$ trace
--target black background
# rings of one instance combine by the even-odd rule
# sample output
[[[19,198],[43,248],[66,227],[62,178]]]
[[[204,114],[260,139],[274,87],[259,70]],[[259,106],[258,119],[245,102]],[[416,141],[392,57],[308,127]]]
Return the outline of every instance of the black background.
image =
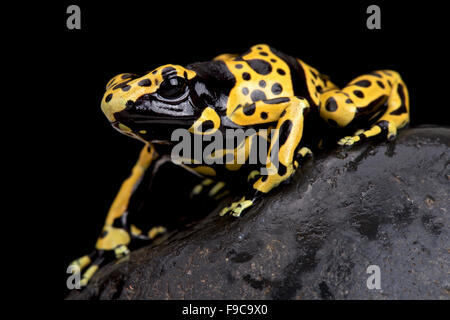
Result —
[[[330,77],[337,85],[342,86],[356,76],[377,69],[393,69],[401,74],[409,89],[411,105],[411,126],[423,124],[449,124],[445,114],[446,104],[444,83],[440,79],[446,67],[443,8],[436,4],[424,5],[395,1],[396,5],[379,1],[338,2],[282,1],[225,2],[211,1],[204,2],[130,1],[115,2],[64,1],[47,7],[48,19],[44,45],[51,44],[50,60],[52,84],[51,96],[46,101],[45,120],[54,153],[50,159],[54,168],[55,188],[51,202],[55,209],[60,235],[53,244],[60,263],[61,287],[65,287],[67,264],[75,258],[88,253],[93,249],[108,209],[121,183],[128,175],[141,147],[141,143],[120,134],[112,128],[100,110],[100,104],[106,83],[117,73],[151,70],[161,65],[169,63],[184,65],[192,62],[208,60],[222,53],[242,53],[254,44],[266,43],[288,54],[301,59]],[[181,200],[187,197],[186,184],[192,183],[193,178],[171,167],[164,178],[159,179],[160,186],[155,201],[154,214],[165,215],[181,208],[196,211]],[[67,30],[66,25],[66,8],[71,4],[78,4],[81,9],[81,30]],[[367,30],[367,6],[376,3],[381,7],[381,30]]]

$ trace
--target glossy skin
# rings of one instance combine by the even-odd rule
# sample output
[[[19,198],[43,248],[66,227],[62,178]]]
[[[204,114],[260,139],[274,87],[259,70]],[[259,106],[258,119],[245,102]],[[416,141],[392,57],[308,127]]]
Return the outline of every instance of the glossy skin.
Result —
[[[116,258],[128,254],[128,246],[132,239],[150,240],[166,229],[161,226],[155,226],[149,230],[142,230],[127,221],[129,200],[144,179],[151,179],[162,161],[167,161],[173,143],[169,140],[174,129],[181,128],[189,129],[192,135],[212,135],[218,130],[224,132],[229,128],[255,129],[258,136],[270,145],[269,155],[275,141],[279,141],[278,164],[275,174],[261,175],[262,165],[227,163],[221,165],[189,164],[184,167],[205,177],[205,181],[192,191],[196,194],[207,188],[211,197],[225,194],[223,180],[235,180],[240,178],[250,186],[243,197],[222,210],[221,214],[239,215],[262,196],[293,175],[301,159],[311,152],[302,139],[308,119],[308,113],[315,115],[321,121],[335,128],[353,128],[354,135],[346,136],[337,141],[339,145],[351,146],[365,139],[382,135],[390,140],[396,137],[397,130],[409,123],[409,99],[406,86],[397,72],[389,70],[376,71],[356,78],[340,90],[326,77],[302,61],[284,54],[266,45],[255,45],[242,55],[226,54],[218,56],[212,61],[191,64],[185,67],[177,65],[165,65],[143,75],[120,74],[109,81],[102,102],[102,110],[114,127],[123,133],[143,141],[145,145],[131,175],[123,184],[109,211],[104,227],[92,254],[76,260],[72,263],[82,269],[89,266],[83,275],[82,285],[86,284],[101,264],[106,263],[105,252],[113,252]],[[237,154],[254,142],[255,135],[247,138],[241,148],[224,151]],[[261,129],[278,128],[278,133],[271,140]],[[273,160],[268,156],[267,168],[271,167]],[[321,138],[320,134],[314,133],[315,138]]]

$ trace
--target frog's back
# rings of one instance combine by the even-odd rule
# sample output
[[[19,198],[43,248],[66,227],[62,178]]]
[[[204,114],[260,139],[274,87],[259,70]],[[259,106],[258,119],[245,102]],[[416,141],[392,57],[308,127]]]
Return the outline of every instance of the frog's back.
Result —
[[[213,61],[190,64],[188,68],[193,70],[210,86],[215,87],[215,91],[220,98],[216,107],[228,115],[241,106],[249,105],[260,100],[268,100],[294,96],[306,98],[311,105],[319,105],[319,94],[325,89],[329,89],[332,84],[316,70],[300,60],[283,53],[265,44],[260,44],[252,47],[246,52],[240,55],[232,54],[223,54],[217,57]]]

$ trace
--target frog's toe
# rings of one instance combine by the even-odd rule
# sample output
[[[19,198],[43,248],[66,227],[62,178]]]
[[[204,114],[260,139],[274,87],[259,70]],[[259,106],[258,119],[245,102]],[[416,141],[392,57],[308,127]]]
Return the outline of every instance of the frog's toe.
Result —
[[[80,273],[80,287],[83,287],[87,285],[89,281],[98,269],[104,260],[103,251],[96,250],[89,255],[86,255],[73,261],[73,262],[69,264],[70,271],[74,274]]]
[[[396,133],[388,133],[387,137],[388,141],[392,141],[396,139],[397,135]]]
[[[229,214],[235,217],[239,217],[243,211],[252,206],[254,202],[251,200],[246,200],[244,196],[240,201],[234,202],[229,206],[224,208],[220,213],[220,216],[225,216],[223,215]]]
[[[208,197],[212,199],[217,200],[223,197],[228,194],[229,194],[229,190],[228,190],[224,188],[226,184],[225,183],[220,181],[215,183],[214,182],[213,180],[209,179],[205,179],[203,182],[195,186],[192,190],[190,196],[192,198],[204,194]]]
[[[114,252],[116,259],[120,259],[129,255],[130,251],[126,245],[120,245],[114,249]]]
[[[345,147],[349,147],[352,146],[361,140],[362,139],[358,136],[346,136],[338,141],[338,144]]]
[[[92,261],[91,258],[92,254],[90,255],[86,255],[79,258],[73,261],[69,264],[69,270],[74,274],[78,272],[80,272],[84,269],[89,265],[90,265]]]

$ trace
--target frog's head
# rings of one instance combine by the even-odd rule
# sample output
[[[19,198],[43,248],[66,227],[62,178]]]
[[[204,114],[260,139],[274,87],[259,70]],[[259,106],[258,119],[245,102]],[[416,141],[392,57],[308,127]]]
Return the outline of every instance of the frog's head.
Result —
[[[190,94],[192,87],[191,80],[196,76],[195,72],[177,65],[164,65],[142,76],[131,74],[119,74],[108,82],[101,106],[103,112],[114,127],[122,133],[139,139],[151,142],[169,142],[172,131],[177,128],[189,128],[195,121],[196,117],[201,111],[193,102]]]

